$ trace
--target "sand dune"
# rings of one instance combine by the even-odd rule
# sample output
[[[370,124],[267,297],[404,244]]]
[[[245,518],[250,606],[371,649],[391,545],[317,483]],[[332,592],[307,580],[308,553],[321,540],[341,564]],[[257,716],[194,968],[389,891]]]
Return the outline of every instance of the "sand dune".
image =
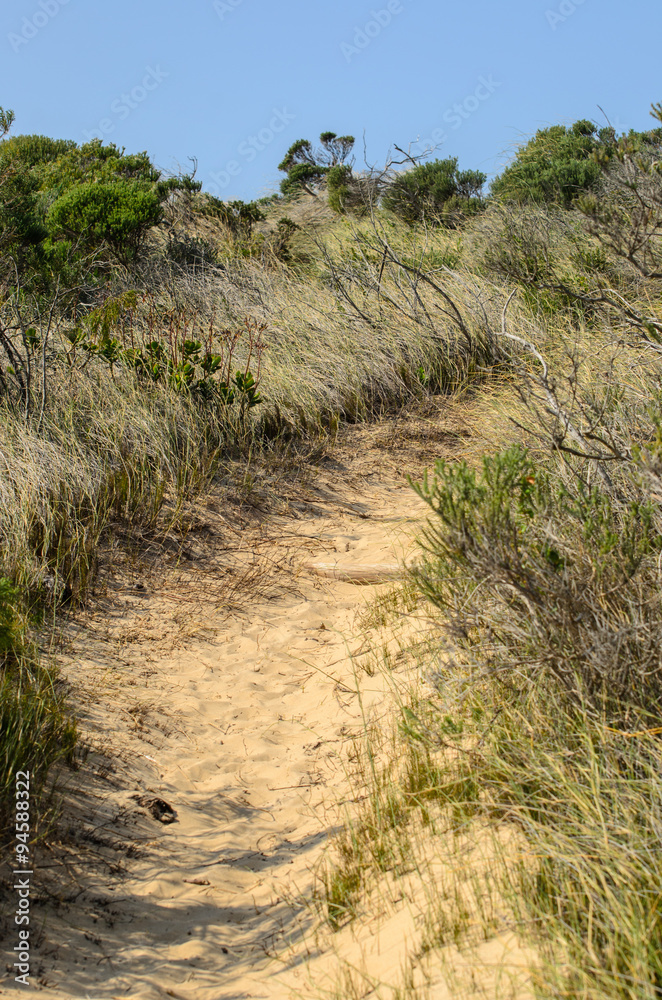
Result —
[[[206,602],[193,576],[182,590],[196,600],[190,617],[204,626],[203,638],[179,639],[180,648],[163,656],[164,636],[176,633],[170,584],[125,594],[123,607],[116,592],[101,611],[80,622],[65,669],[81,704],[83,729],[97,746],[105,733],[111,770],[104,781],[78,774],[79,789],[69,792],[70,818],[141,855],[122,860],[118,875],[93,865],[73,876],[80,893],[64,907],[39,906],[45,925],[41,962],[41,997],[155,998],[290,997],[297,982],[297,964],[308,956],[295,953],[313,922],[312,912],[289,902],[311,891],[312,869],[324,848],[334,814],[326,809],[344,780],[342,746],[363,728],[351,652],[366,645],[366,635],[357,633],[356,612],[384,582],[394,579],[422,504],[401,476],[391,474],[386,482],[364,486],[359,507],[340,500],[296,521],[284,516],[268,521],[269,536],[281,538],[270,560],[287,566],[290,578],[265,599],[248,600],[242,611],[229,614]],[[384,696],[374,678],[363,690],[364,710]],[[177,818],[160,823],[154,802],[168,805]],[[296,957],[284,967],[282,955],[289,944]],[[259,560],[260,545],[245,544]],[[100,852],[113,861],[106,842]]]
[[[314,933],[319,918],[310,903],[318,865],[338,818],[337,802],[352,795],[346,771],[347,750],[369,716],[389,710],[388,686],[381,674],[357,670],[357,658],[369,652],[378,634],[363,626],[366,603],[396,578],[412,555],[412,540],[426,509],[403,477],[404,459],[419,467],[431,454],[402,453],[391,425],[385,429],[392,447],[384,452],[378,427],[353,429],[344,448],[286,513],[257,524],[235,524],[212,497],[188,544],[188,561],[166,572],[124,564],[109,577],[107,593],[64,629],[68,647],[60,656],[77,703],[83,734],[94,748],[81,769],[69,779],[61,844],[38,860],[46,898],[35,902],[33,914],[44,927],[32,987],[20,993],[48,998],[113,998],[201,1000],[314,997],[336,989],[341,959],[394,986],[418,931],[411,910],[401,907],[330,940]],[[523,960],[514,942],[489,942],[493,952]],[[432,996],[450,996],[439,979]],[[15,986],[5,978],[0,992]]]

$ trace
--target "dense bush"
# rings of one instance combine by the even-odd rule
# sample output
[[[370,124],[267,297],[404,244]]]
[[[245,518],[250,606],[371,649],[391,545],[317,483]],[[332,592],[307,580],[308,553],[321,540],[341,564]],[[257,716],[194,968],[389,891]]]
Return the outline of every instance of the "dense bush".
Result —
[[[347,165],[337,165],[329,170],[327,176],[327,183],[328,199],[330,207],[335,211],[340,212],[344,211],[351,197],[351,188],[350,188],[352,173],[351,168]]]
[[[46,223],[52,239],[64,238],[74,243],[81,252],[90,252],[107,244],[119,261],[127,262],[135,257],[149,229],[161,220],[161,205],[159,195],[144,182],[118,181],[109,183],[99,182],[87,182],[76,185],[55,201],[48,213]]]
[[[227,202],[207,194],[201,206],[201,210],[203,214],[219,219],[228,229],[234,238],[241,239],[250,239],[255,223],[265,220],[265,214],[257,201],[245,202],[239,199]]]
[[[48,236],[45,220],[44,200],[41,188],[41,173],[46,165],[71,149],[74,144],[63,140],[59,141],[36,135],[26,135],[6,139],[0,143],[0,244],[6,255],[4,261],[6,266],[10,264],[9,255],[13,256],[20,273],[41,267],[40,245]]]
[[[326,176],[326,184],[329,206],[337,213],[348,213],[358,216],[364,215],[378,204],[382,185],[379,177],[370,171],[355,173],[349,165],[341,164],[330,168]]]
[[[583,194],[597,189],[602,175],[600,159],[610,159],[617,145],[614,130],[610,127],[600,129],[589,120],[579,120],[571,126],[555,125],[540,130],[518,150],[514,160],[491,184],[491,194],[502,201],[556,205],[568,208]],[[627,140],[638,150],[659,143],[662,130],[639,133],[631,131]]]
[[[419,578],[425,594],[451,615],[451,632],[460,646],[506,680],[512,671],[523,682],[535,684],[538,674],[551,675],[568,694],[582,704],[587,698],[597,711],[626,714],[632,706],[662,718],[662,606],[660,602],[658,558],[662,547],[659,512],[655,504],[632,483],[632,500],[611,499],[602,486],[586,486],[583,475],[551,475],[524,450],[516,447],[484,460],[480,476],[465,465],[438,465],[432,482],[426,479],[419,492],[435,512],[426,536],[429,563]]]
[[[596,126],[588,120],[579,120],[569,127],[558,125],[539,130],[517,153],[514,162],[503,171],[491,184],[491,193],[500,200],[507,201],[559,204],[567,208],[579,194],[594,187],[600,176],[600,168],[592,155],[600,146],[613,141],[613,131],[609,129],[598,131]]]
[[[288,175],[281,183],[281,192],[286,195],[292,195],[304,191],[313,195],[332,168],[345,165],[354,145],[355,140],[353,136],[339,136],[329,131],[320,134],[320,146],[316,148],[308,140],[300,139],[292,145],[279,165],[279,169]]]
[[[97,140],[78,146],[74,141],[54,140],[38,135],[19,136],[0,141],[0,245],[5,251],[5,274],[16,268],[24,290],[39,295],[50,294],[56,286],[61,289],[92,287],[97,284],[106,264],[118,260],[126,264],[134,260],[150,228],[162,220],[162,207],[174,192],[193,193],[201,187],[191,176],[163,178],[146,153],[129,154],[112,144],[105,145]]]
[[[388,186],[383,198],[383,206],[410,224],[422,221],[455,225],[464,217],[475,213],[483,207],[482,188],[487,178],[482,172],[473,170],[459,171],[457,157],[420,164],[398,175]]]
[[[147,184],[157,184],[161,178],[161,172],[153,166],[146,152],[128,154],[111,143],[104,145],[97,139],[78,147],[74,144],[68,144],[68,148],[55,158],[51,158],[40,174],[42,190],[61,193],[76,185],[92,181],[111,183],[117,180],[143,182]]]
[[[211,242],[200,237],[195,237],[185,234],[181,236],[171,234],[166,248],[166,258],[183,267],[203,268],[216,265],[218,260],[218,253],[216,248]]]

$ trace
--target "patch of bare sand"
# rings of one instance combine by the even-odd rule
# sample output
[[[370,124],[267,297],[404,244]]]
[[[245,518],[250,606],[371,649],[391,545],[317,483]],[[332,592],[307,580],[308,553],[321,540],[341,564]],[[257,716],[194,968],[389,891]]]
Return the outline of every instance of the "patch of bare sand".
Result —
[[[332,804],[348,791],[344,747],[363,731],[365,715],[387,711],[387,686],[376,676],[362,673],[360,697],[354,655],[372,642],[356,615],[404,557],[425,507],[406,483],[404,473],[456,451],[466,432],[460,418],[442,419],[426,417],[422,442],[402,420],[351,429],[340,449],[290,507],[290,512],[241,529],[229,524],[221,505],[209,505],[187,562],[158,580],[139,567],[117,579],[94,608],[69,624],[63,668],[77,703],[82,731],[93,750],[70,782],[60,841],[38,859],[42,893],[34,902],[33,923],[42,929],[29,996],[205,1000],[312,996],[313,982],[328,989],[337,971],[337,947],[322,955],[314,943],[315,911],[299,902],[312,894],[313,873],[339,815]],[[378,934],[368,920],[343,958],[384,972],[406,960],[409,937],[406,912],[396,907],[381,921]],[[0,990],[15,986],[6,976]]]

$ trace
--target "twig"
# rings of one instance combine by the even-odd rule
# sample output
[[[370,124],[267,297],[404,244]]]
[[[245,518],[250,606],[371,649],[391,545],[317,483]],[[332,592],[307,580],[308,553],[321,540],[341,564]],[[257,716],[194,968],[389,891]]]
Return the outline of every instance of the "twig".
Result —
[[[502,324],[501,335],[506,338],[521,345],[532,354],[540,363],[542,370],[542,374],[539,378],[539,383],[544,391],[549,411],[561,422],[566,432],[582,449],[581,455],[594,461],[597,471],[610,493],[614,490],[613,481],[602,464],[602,458],[594,458],[589,453],[589,445],[584,437],[574,426],[570,416],[559,403],[549,376],[549,370],[546,360],[534,344],[522,337],[507,332],[506,325],[507,310],[518,289],[514,289],[509,296],[502,311]]]

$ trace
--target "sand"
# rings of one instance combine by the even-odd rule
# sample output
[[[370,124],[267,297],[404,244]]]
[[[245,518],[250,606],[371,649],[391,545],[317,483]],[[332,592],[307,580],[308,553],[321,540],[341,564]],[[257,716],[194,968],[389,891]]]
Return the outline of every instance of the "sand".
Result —
[[[355,653],[369,651],[373,637],[359,622],[367,601],[392,584],[413,552],[413,537],[427,509],[405,480],[406,463],[389,424],[389,450],[380,445],[380,429],[355,429],[344,452],[317,473],[314,483],[288,511],[255,524],[235,525],[229,512],[211,499],[191,540],[187,568],[180,561],[160,579],[138,563],[115,569],[104,596],[67,624],[60,659],[80,715],[82,735],[94,748],[77,772],[68,776],[62,842],[37,860],[46,898],[34,902],[34,921],[43,929],[26,996],[201,1000],[309,997],[315,980],[330,988],[337,973],[337,955],[318,950],[313,932],[319,917],[310,902],[318,865],[339,815],[334,803],[350,793],[346,773],[346,749],[363,730],[365,717],[387,709],[387,687],[379,677],[357,672]],[[347,947],[355,958],[395,977],[414,931],[407,913],[394,913]],[[0,990],[14,993],[15,983],[5,977]],[[431,453],[407,454],[410,466]]]

